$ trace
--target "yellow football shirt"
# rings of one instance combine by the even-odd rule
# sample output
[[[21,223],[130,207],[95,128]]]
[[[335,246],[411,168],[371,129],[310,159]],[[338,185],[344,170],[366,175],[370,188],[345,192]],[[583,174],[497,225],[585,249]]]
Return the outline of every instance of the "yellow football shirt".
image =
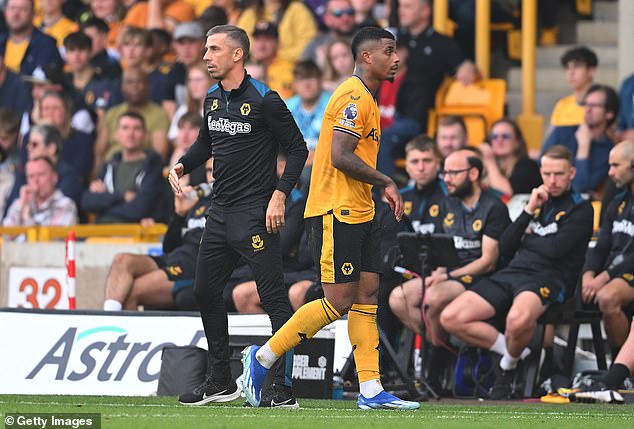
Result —
[[[334,168],[331,162],[331,146],[334,132],[343,132],[360,139],[354,153],[371,168],[376,168],[380,139],[380,115],[378,106],[371,92],[359,77],[353,76],[343,82],[334,92],[326,108],[313,164],[310,188],[305,213],[305,218],[323,215],[331,211],[340,222],[352,224],[367,222],[374,218],[374,205],[371,193],[372,185],[354,179]]]
[[[26,39],[19,43],[15,43],[8,39],[6,43],[5,52],[4,63],[7,68],[15,73],[20,73],[20,67],[27,49],[31,39]]]
[[[551,126],[571,126],[580,125],[584,120],[584,106],[579,105],[574,95],[570,95],[559,100],[556,105],[551,116]]]

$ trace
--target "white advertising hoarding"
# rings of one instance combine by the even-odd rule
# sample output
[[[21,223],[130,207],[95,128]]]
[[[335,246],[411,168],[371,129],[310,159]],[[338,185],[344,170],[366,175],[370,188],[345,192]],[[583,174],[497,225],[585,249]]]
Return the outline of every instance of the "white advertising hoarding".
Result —
[[[131,313],[41,312],[10,310],[0,311],[0,342],[3,350],[0,354],[0,394],[48,394],[144,396],[154,394],[157,389],[162,347],[192,345],[207,349],[201,318],[195,315],[175,315],[171,313]],[[229,335],[257,336],[268,337],[271,331],[269,319],[267,315],[229,315]],[[316,338],[335,339],[335,325],[330,325],[317,333]],[[339,350],[339,361],[346,358],[349,346]],[[337,326],[337,330],[346,331],[346,326]]]

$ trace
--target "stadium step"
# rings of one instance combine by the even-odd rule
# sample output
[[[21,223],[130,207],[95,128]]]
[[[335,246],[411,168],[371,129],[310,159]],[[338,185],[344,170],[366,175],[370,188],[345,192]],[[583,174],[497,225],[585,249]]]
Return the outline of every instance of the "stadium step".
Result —
[[[570,49],[579,45],[575,44],[567,44],[548,47],[537,47],[537,67],[560,67],[560,60],[564,53]],[[599,57],[599,68],[604,67],[617,67],[618,59],[618,47],[614,44],[587,44],[586,46],[595,52]]]
[[[582,21],[577,24],[577,40],[579,44],[605,43],[616,44],[618,40],[618,24],[614,21]]]
[[[601,1],[595,1],[593,5],[594,11],[594,19],[598,21],[618,21],[618,3],[614,1],[613,2]]]
[[[558,65],[549,67],[539,67],[537,70],[537,76],[536,81],[537,91],[554,90],[564,90],[569,93],[570,91],[561,67]],[[606,84],[615,87],[618,82],[618,71],[616,68],[608,67],[603,68],[599,67],[597,71],[596,82]],[[509,90],[521,90],[521,68],[515,67],[509,70],[508,79],[508,86]]]

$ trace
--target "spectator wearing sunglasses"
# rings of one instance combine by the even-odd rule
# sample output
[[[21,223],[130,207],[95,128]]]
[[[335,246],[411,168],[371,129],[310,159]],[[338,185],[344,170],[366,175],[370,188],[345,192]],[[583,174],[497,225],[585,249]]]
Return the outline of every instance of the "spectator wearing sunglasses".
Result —
[[[519,128],[515,122],[507,118],[496,121],[492,126],[488,141],[480,147],[483,157],[484,166],[487,173],[488,187],[509,197],[515,194],[524,194],[529,193],[535,188],[542,184],[538,163],[528,157],[526,144]]]
[[[278,28],[279,36],[279,56],[293,64],[317,33],[317,24],[310,9],[301,1],[295,0],[257,0],[254,5],[245,9],[238,21],[237,26],[244,29],[251,39],[257,24],[263,21],[276,23]]]
[[[327,59],[327,53],[328,47],[333,40],[340,39],[351,41],[352,36],[358,28],[355,22],[355,11],[350,0],[329,0],[326,6],[326,10],[323,16],[324,23],[327,29],[325,33],[314,38],[308,45],[302,54],[300,59],[311,59],[315,61],[322,70],[325,70]]]
[[[558,144],[564,145],[573,153],[576,172],[573,182],[573,186],[577,192],[586,193],[598,190],[606,181],[608,177],[609,161],[609,152],[615,144],[608,132],[618,117],[619,107],[619,99],[614,89],[605,85],[595,84],[590,87],[583,99],[584,113],[583,122],[577,126],[555,126],[542,147],[542,154],[551,147]]]

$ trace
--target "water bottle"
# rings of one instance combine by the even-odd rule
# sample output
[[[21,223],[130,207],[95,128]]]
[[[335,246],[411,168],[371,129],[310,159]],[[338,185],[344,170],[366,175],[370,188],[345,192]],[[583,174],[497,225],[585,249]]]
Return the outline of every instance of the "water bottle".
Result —
[[[336,400],[340,400],[343,399],[343,387],[344,381],[340,374],[339,372],[335,373],[333,377],[332,394],[332,399]]]

